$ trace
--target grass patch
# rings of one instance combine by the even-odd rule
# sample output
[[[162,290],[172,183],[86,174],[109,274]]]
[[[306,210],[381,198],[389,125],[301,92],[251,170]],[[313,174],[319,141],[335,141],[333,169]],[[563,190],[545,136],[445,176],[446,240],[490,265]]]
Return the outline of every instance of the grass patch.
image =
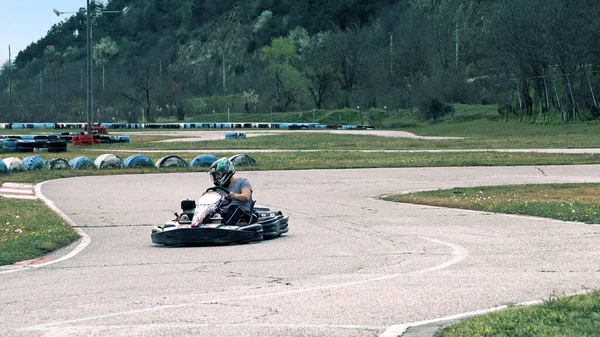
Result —
[[[600,224],[600,183],[588,184],[511,185],[453,189],[421,192],[390,196],[383,198],[390,201],[502,213],[528,215],[568,221],[576,221],[591,224]],[[511,308],[504,311],[476,317],[451,326],[438,333],[439,337],[481,336],[488,337],[528,337],[535,336],[552,337],[575,336],[597,336],[600,329],[600,290],[589,294],[560,298],[551,298],[542,305],[527,307]]]
[[[51,211],[39,200],[28,200],[12,199],[0,197],[0,243],[0,265],[5,265],[42,256],[67,245],[77,240],[79,236],[71,227],[66,225],[60,217]]]
[[[445,207],[475,210],[509,214],[517,214],[549,218],[567,221],[575,221],[592,224],[600,224],[600,183],[588,184],[559,184],[537,185],[495,186],[471,188],[460,188],[404,194],[385,197],[386,200],[398,202],[421,204]]]
[[[449,327],[440,332],[437,336],[442,337],[480,336],[489,337],[502,337],[506,336],[519,337],[541,336],[547,337],[582,336],[597,336],[600,329],[600,291],[596,291],[589,294],[558,298],[551,298],[541,305],[529,307],[515,307],[503,311],[473,318]]]

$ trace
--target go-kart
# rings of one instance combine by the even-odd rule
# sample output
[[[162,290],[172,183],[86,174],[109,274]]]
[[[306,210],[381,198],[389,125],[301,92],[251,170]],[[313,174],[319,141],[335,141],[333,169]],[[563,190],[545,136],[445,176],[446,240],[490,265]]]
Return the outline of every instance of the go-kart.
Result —
[[[231,201],[227,196],[230,190],[218,186],[207,188],[197,202],[188,199],[181,201],[181,214],[175,213],[175,218],[163,225],[155,226],[152,230],[151,239],[154,244],[170,245],[215,244],[245,243],[278,237],[282,234],[288,232],[288,217],[283,215],[281,211],[273,210],[263,206],[255,206],[253,201],[249,214],[250,222],[241,222],[235,226],[222,224],[223,207]]]

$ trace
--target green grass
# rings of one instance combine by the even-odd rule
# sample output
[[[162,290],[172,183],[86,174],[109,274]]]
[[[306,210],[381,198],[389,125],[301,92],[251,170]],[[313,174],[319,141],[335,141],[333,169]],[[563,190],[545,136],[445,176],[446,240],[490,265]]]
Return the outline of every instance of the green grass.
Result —
[[[422,204],[445,207],[476,210],[498,213],[527,215],[569,221],[575,221],[593,224],[600,224],[600,184],[560,184],[491,186],[472,188],[460,188],[404,194],[384,197],[388,201]]]
[[[383,199],[391,201],[501,213],[527,215],[569,221],[576,221],[591,224],[600,224],[600,184],[550,184],[546,185],[519,185],[493,186],[430,191],[388,196]],[[597,336],[600,329],[600,290],[590,294],[563,298],[552,298],[542,305],[511,309],[470,319],[447,328],[440,332],[439,337],[488,336],[530,337]]]
[[[524,148],[565,148],[600,147],[600,135],[597,124],[548,124],[500,122],[494,106],[468,106],[456,105],[455,119],[434,123],[419,121],[416,113],[411,114],[407,111],[387,112],[376,110],[367,112],[370,123],[381,129],[399,127],[419,135],[434,136],[459,136],[467,139],[431,141],[345,134],[297,133],[275,136],[253,137],[240,140],[226,140],[183,143],[151,143],[169,137],[136,135],[136,130],[111,130],[111,134],[132,133],[132,144],[101,145],[90,148],[69,147],[69,152],[60,154],[40,154],[46,159],[62,156],[68,159],[83,155],[94,159],[102,153],[115,153],[123,158],[136,153],[136,149],[155,149],[163,152],[144,154],[154,160],[172,154],[172,150],[195,150],[195,153],[176,153],[188,162],[200,153],[211,153],[217,156],[231,156],[233,153],[219,153],[218,149],[238,149],[240,154],[245,149],[271,149],[292,150],[288,152],[249,153],[259,163],[255,166],[239,167],[238,170],[269,170],[399,167],[600,164],[600,156],[595,154],[566,154],[467,152],[432,153],[420,152],[356,152],[375,150],[442,150]],[[387,200],[478,210],[490,212],[520,214],[599,224],[600,184],[554,184],[550,185],[505,186],[447,190],[391,196]],[[441,331],[441,337],[476,336],[598,336],[600,291],[587,295],[551,299],[541,306],[518,308],[474,318]],[[44,255],[75,240],[77,236],[57,216],[38,201],[20,201],[0,199],[0,227],[0,265]],[[192,170],[204,171],[204,168],[139,169],[51,171],[47,170],[0,175],[0,183],[7,181],[35,183],[58,178],[91,175],[131,174],[185,172]],[[231,122],[255,121],[292,122],[312,122],[312,112],[278,114],[231,114]],[[360,115],[350,109],[342,111],[316,111],[315,121],[324,124],[337,124],[341,114],[343,124],[360,124]],[[2,130],[1,134],[46,134],[56,130]],[[221,122],[228,120],[225,114],[198,116],[196,121]],[[0,158],[15,155],[0,152]],[[174,137],[179,137],[178,131],[170,131]],[[299,152],[317,149],[321,152]],[[64,230],[63,234],[49,235]]]
[[[5,265],[42,256],[67,245],[78,239],[78,234],[57,215],[50,211],[40,200],[27,200],[11,199],[0,197],[0,265]]]
[[[541,305],[529,307],[515,307],[499,312],[473,318],[449,327],[438,333],[437,337],[459,337],[472,336],[495,337],[530,337],[534,336],[545,337],[558,337],[575,336],[590,337],[599,335],[600,327],[600,291],[596,291],[589,294],[558,298],[551,298]]]

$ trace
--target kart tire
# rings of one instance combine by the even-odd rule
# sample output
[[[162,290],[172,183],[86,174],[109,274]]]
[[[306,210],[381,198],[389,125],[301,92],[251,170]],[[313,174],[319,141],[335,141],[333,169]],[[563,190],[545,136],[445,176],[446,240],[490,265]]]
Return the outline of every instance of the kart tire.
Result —
[[[168,156],[160,158],[155,164],[156,168],[177,167],[187,167],[188,163],[180,157],[179,156],[171,155],[172,156]]]
[[[249,225],[242,227],[241,227],[237,230],[244,231],[250,231],[254,232],[254,236],[250,239],[242,241],[238,241],[241,243],[244,243],[256,241],[262,241],[264,238],[264,233],[262,225],[258,224],[253,224]]]
[[[38,156],[29,156],[24,158],[23,157],[22,163],[26,171],[30,171],[34,170],[47,168],[47,166],[45,162],[42,157]]]
[[[56,159],[51,159],[46,162],[47,166],[51,169],[55,170],[68,169],[66,170],[71,169],[71,167],[68,161],[62,158],[54,158]]]
[[[9,173],[9,170],[7,166],[4,162],[5,161],[0,160],[0,174],[5,174]]]
[[[124,167],[128,168],[147,167],[153,167],[154,165],[151,159],[143,155],[132,155],[125,159],[124,163]]]
[[[203,154],[194,158],[189,164],[189,166],[194,167],[206,166],[207,167],[211,166],[218,159],[216,156],[209,154]]]
[[[124,167],[122,159],[120,157],[113,154],[104,154],[97,157],[97,158],[94,162],[95,166],[99,169],[114,168],[120,168]]]
[[[89,158],[85,156],[82,156],[71,159],[69,162],[69,166],[70,165],[72,169],[86,169],[95,168],[94,162]]]
[[[24,171],[25,169],[20,159],[16,157],[11,157],[3,159],[2,160],[7,167],[9,172],[16,171]]]

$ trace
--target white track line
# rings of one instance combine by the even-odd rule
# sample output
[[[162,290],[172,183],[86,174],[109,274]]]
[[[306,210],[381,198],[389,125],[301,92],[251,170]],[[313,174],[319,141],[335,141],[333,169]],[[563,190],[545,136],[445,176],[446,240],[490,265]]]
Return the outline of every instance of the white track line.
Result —
[[[82,251],[91,242],[91,238],[82,230],[76,227],[78,225],[65,214],[56,207],[53,202],[46,197],[41,192],[41,187],[45,182],[35,185],[35,194],[34,199],[38,198],[44,202],[50,209],[56,213],[72,227],[78,234],[81,238],[81,242],[69,253],[57,259],[40,264],[24,265],[13,265],[11,269],[0,271],[0,274],[10,273],[33,268],[37,268],[47,266],[56,263],[61,262],[73,257]]]
[[[424,237],[420,237],[421,239],[452,248],[452,258],[444,263],[428,268],[410,272],[405,272],[392,274],[361,280],[329,285],[264,294],[251,295],[227,298],[219,298],[195,302],[169,305],[156,306],[140,309],[90,316],[79,318],[52,322],[38,325],[28,326],[17,329],[17,331],[46,331],[50,330],[54,327],[101,319],[109,318],[127,315],[150,312],[168,309],[177,309],[195,305],[219,303],[252,299],[270,297],[298,294],[322,290],[333,289],[368,284],[401,277],[404,276],[427,273],[444,269],[460,262],[468,256],[469,252],[465,247],[432,238]],[[297,327],[298,325],[291,324],[289,325],[281,325],[287,327]],[[317,325],[314,327],[332,327],[329,325]],[[230,326],[238,326],[234,324]]]
[[[400,336],[410,327],[414,327],[429,324],[444,322],[448,321],[449,322],[457,320],[491,313],[499,311],[505,310],[511,307],[530,306],[543,304],[545,300],[538,299],[519,303],[512,305],[504,305],[496,307],[474,311],[428,320],[390,326],[380,337],[395,337]],[[569,297],[570,296],[581,295],[589,293],[592,290],[586,290],[584,291],[580,291],[572,294],[564,295]]]

